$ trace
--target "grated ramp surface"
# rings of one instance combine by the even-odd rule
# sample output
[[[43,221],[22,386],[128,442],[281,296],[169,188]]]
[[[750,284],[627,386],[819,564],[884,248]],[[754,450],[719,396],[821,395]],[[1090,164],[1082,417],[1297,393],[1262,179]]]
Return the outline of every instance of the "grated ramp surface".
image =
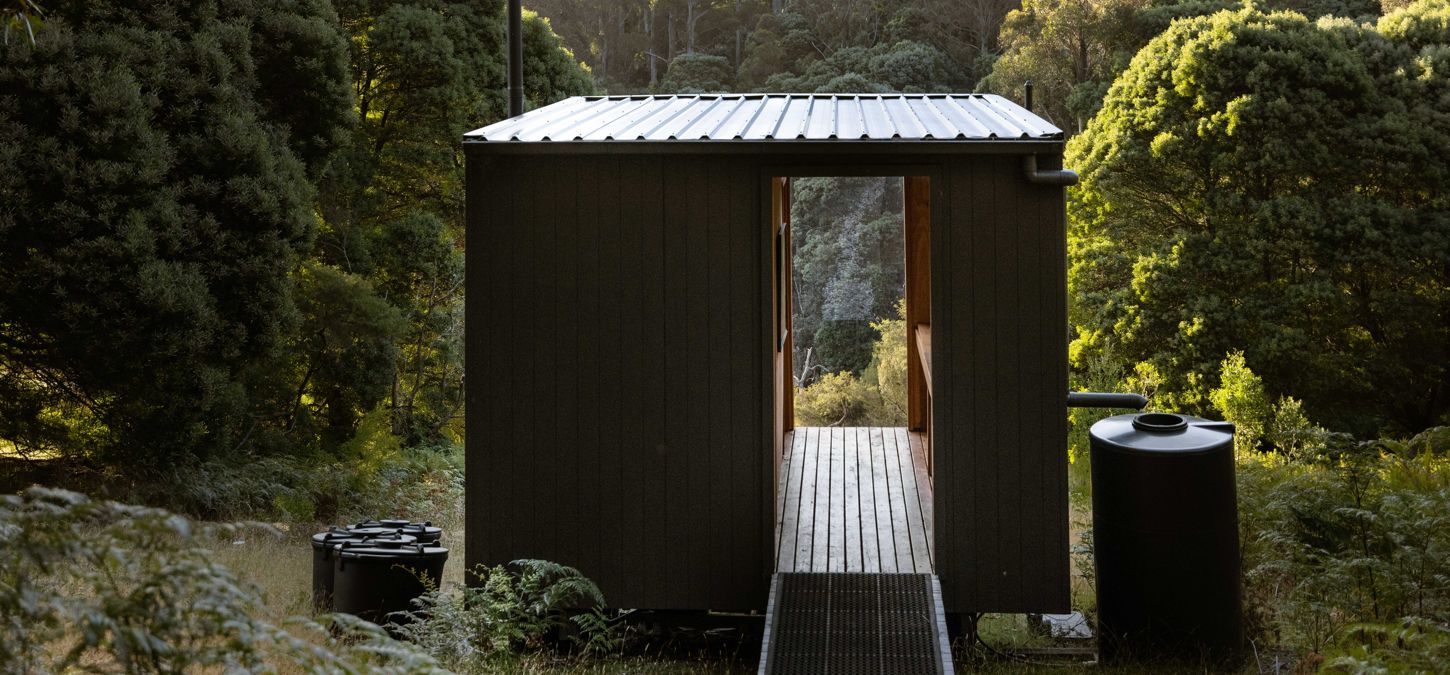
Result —
[[[933,574],[779,573],[773,579],[759,671],[763,674],[950,674],[952,670],[939,584]]]

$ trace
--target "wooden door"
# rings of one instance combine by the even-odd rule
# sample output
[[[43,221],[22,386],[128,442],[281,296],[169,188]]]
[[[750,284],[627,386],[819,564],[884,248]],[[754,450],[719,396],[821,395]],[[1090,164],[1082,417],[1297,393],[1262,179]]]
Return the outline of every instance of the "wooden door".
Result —
[[[923,433],[927,440],[927,472],[933,471],[934,462],[931,438],[932,409],[931,386],[931,285],[930,178],[926,176],[906,176],[904,180],[904,200],[905,252],[908,371],[908,428]]]
[[[792,344],[791,326],[792,308],[791,288],[792,284],[790,226],[790,196],[791,186],[789,177],[771,178],[771,218],[768,224],[772,258],[772,282],[771,287],[773,360],[774,420],[773,447],[777,480],[785,449],[784,442],[785,434],[794,428]]]

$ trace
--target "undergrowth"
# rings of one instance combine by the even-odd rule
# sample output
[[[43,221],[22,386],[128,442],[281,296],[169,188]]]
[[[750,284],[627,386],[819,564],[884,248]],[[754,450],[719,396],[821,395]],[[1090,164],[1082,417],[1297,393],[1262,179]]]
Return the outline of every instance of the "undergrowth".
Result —
[[[90,499],[76,492],[36,487],[0,500],[0,660],[6,673],[111,672],[191,672],[214,669],[224,672],[393,673],[461,673],[548,669],[558,661],[574,667],[605,663],[622,648],[624,634],[607,619],[600,589],[576,569],[541,560],[519,560],[507,567],[474,569],[478,584],[468,587],[430,588],[412,611],[391,617],[390,633],[371,623],[343,614],[269,620],[259,588],[215,560],[211,546],[263,535],[265,524],[197,524],[164,510]]]
[[[1267,644],[1287,647],[1314,663],[1354,672],[1416,669],[1413,664],[1445,654],[1450,623],[1450,460],[1443,454],[1408,455],[1402,445],[1381,441],[1364,444],[1337,438],[1313,461],[1284,462],[1270,455],[1239,461],[1239,494],[1244,560],[1246,619],[1250,634]]]
[[[418,606],[398,629],[399,634],[436,657],[441,664],[460,673],[486,671],[522,653],[565,650],[584,658],[615,654],[622,648],[623,634],[608,622],[603,612],[605,600],[596,585],[573,568],[542,560],[519,560],[511,564],[512,569],[479,566],[470,572],[478,582],[463,588],[434,589],[416,601]]]
[[[464,484],[464,455],[461,446],[428,446],[405,448],[367,446],[345,455],[281,456],[234,461],[222,459],[177,465],[122,497],[215,521],[246,518],[296,522],[339,522],[383,515],[461,525]]]
[[[343,614],[312,619],[298,616],[275,624],[260,618],[262,607],[258,590],[212,559],[204,544],[209,538],[233,536],[243,525],[198,526],[183,518],[159,509],[92,500],[75,492],[35,487],[0,500],[0,662],[15,673],[94,672],[193,672],[210,668],[228,672],[276,672],[280,667],[310,673],[441,673],[435,660],[417,647],[393,639],[376,626]]]

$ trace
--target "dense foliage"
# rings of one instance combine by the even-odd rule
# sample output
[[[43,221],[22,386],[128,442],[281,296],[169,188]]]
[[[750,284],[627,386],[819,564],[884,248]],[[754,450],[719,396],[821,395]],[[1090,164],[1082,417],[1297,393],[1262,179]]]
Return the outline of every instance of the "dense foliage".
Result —
[[[681,85],[708,83],[695,77],[703,58],[724,68],[730,76],[712,79],[732,90],[816,91],[931,90],[966,87],[983,75],[997,41],[997,25],[1013,4],[1010,0],[915,0],[909,3],[815,0],[538,0],[529,5],[551,18],[562,36],[591,67],[600,86],[614,93],[694,90],[713,91],[707,87]],[[824,89],[832,80],[839,80],[834,88]]]
[[[1240,9],[1248,4],[1238,0],[1024,0],[1020,8],[1008,12],[1001,26],[1001,55],[992,63],[991,72],[977,87],[1010,96],[1019,96],[1029,80],[1035,87],[1035,111],[1072,134],[1083,131],[1089,118],[1100,108],[1109,87],[1139,50],[1178,19],[1210,15],[1226,9]],[[1292,10],[1312,19],[1327,15],[1371,20],[1381,12],[1380,4],[1372,0],[1270,0],[1251,3],[1261,10]]]
[[[339,464],[360,466],[400,445],[446,446],[462,437],[462,132],[504,117],[502,6],[435,1],[209,0],[202,2],[47,2],[38,39],[7,41],[0,66],[0,263],[0,434],[13,453],[32,458],[77,457],[122,471],[140,489],[158,486],[157,475],[188,485],[187,476],[221,476],[226,466],[254,468],[283,457],[292,471]],[[592,89],[587,71],[574,61],[544,20],[530,14],[525,35],[529,100],[533,106]]]
[[[1076,358],[1109,348],[1157,385],[1162,403],[1189,411],[1203,411],[1224,355],[1237,350],[1263,378],[1271,396],[1290,394],[1303,401],[1305,414],[1339,429],[1370,433],[1382,427],[1407,431],[1423,430],[1450,411],[1450,219],[1450,124],[1445,45],[1450,43],[1449,7],[1441,0],[1425,0],[1369,26],[1331,20],[1312,23],[1297,14],[1243,10],[1177,22],[1140,52],[1110,91],[1103,109],[1069,147],[1069,162],[1083,173],[1082,186],[1071,193],[1071,288]]]
[[[212,454],[232,449],[245,432],[255,399],[257,369],[290,335],[298,322],[289,273],[310,246],[314,231],[311,180],[325,165],[327,151],[352,117],[344,81],[346,46],[330,7],[323,2],[163,3],[48,3],[45,30],[36,44],[16,40],[5,46],[0,69],[0,264],[6,271],[0,289],[0,435],[26,450],[81,449],[150,462],[179,453]]]
[[[903,221],[903,187],[900,178],[793,178],[791,200],[792,283],[794,360],[798,384],[809,384],[820,374],[847,371],[859,374],[871,361],[871,344],[877,337],[870,324],[878,319],[895,317],[897,301],[904,296],[905,271]]]

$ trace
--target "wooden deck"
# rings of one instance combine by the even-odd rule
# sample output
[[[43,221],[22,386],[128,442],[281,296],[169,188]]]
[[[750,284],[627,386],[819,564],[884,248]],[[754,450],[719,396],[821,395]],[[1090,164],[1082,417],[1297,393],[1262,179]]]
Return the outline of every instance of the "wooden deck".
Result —
[[[777,499],[776,572],[933,573],[932,486],[926,470],[925,438],[904,428],[832,427],[828,428],[802,427],[787,435],[788,449],[781,468]]]

